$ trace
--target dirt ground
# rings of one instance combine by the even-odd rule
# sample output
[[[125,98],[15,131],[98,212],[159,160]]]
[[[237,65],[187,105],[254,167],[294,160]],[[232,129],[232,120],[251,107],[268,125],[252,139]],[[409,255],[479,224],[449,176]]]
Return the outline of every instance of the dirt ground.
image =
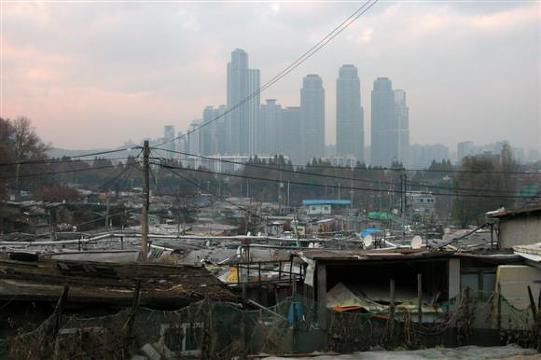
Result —
[[[528,360],[541,359],[541,354],[532,349],[526,349],[513,345],[507,345],[509,346],[491,347],[467,346],[454,348],[434,348],[410,351],[373,351],[339,355],[333,354],[314,354],[310,356],[298,357],[267,357],[266,360],[293,359],[304,359],[309,360],[313,359],[322,360],[330,360],[334,359],[345,360],[441,360],[480,360],[498,359],[513,360]]]

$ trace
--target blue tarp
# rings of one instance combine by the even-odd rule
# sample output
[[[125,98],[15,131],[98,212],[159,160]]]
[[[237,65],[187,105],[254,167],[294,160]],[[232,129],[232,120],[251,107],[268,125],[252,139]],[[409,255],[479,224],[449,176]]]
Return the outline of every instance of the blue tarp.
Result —
[[[292,302],[290,305],[288,313],[288,322],[291,326],[292,325],[300,319],[304,318],[304,307],[302,303],[298,302]]]
[[[376,233],[382,233],[383,231],[382,229],[376,228],[365,228],[360,234],[361,237],[365,237],[368,235],[370,235]]]

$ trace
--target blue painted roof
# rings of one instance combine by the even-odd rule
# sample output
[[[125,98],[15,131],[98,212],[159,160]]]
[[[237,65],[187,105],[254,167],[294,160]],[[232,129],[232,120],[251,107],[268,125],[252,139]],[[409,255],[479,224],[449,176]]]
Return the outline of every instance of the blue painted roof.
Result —
[[[343,205],[348,206],[346,205],[351,205],[351,200],[340,200],[318,199],[315,199],[311,200],[303,200],[303,205],[305,206],[318,205]]]

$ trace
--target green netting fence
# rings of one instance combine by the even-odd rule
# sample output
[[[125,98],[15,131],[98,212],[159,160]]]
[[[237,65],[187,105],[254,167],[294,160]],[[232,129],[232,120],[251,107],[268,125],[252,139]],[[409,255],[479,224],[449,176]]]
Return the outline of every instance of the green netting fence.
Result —
[[[426,317],[422,323],[416,322],[417,314],[400,307],[374,312],[334,312],[300,296],[291,297],[270,308],[254,310],[246,310],[238,304],[202,300],[180,310],[164,311],[141,308],[123,310],[113,315],[90,318],[55,313],[32,332],[18,335],[8,340],[9,354],[13,359],[128,359],[137,354],[150,356],[155,353],[165,359],[196,358],[229,359],[233,357],[259,353],[276,354],[305,353],[316,351],[333,351],[344,353],[371,349],[376,346],[393,349],[397,347],[414,348],[441,345],[448,346],[474,344],[482,345],[479,339],[499,344],[511,341],[534,346],[539,337],[535,330],[531,309],[517,309],[504,299],[493,294],[465,292],[458,297],[438,306],[435,316]]]

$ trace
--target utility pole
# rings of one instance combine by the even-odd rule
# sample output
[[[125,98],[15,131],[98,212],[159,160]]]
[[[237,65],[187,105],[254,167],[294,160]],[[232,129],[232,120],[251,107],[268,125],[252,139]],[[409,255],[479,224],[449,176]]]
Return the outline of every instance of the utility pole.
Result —
[[[143,156],[143,203],[141,224],[142,224],[141,250],[141,254],[143,262],[146,262],[148,257],[148,242],[149,220],[148,216],[149,214],[149,197],[150,193],[149,184],[149,158],[150,152],[148,139],[144,141]]]
[[[402,228],[402,239],[404,242],[405,238],[405,223],[407,207],[407,175],[404,171],[404,173],[400,175],[400,193],[401,197],[400,200],[400,204]]]
[[[108,231],[110,230],[109,223],[109,217],[110,203],[110,199],[108,194],[107,193],[106,202],[106,208],[105,225],[105,230]]]

